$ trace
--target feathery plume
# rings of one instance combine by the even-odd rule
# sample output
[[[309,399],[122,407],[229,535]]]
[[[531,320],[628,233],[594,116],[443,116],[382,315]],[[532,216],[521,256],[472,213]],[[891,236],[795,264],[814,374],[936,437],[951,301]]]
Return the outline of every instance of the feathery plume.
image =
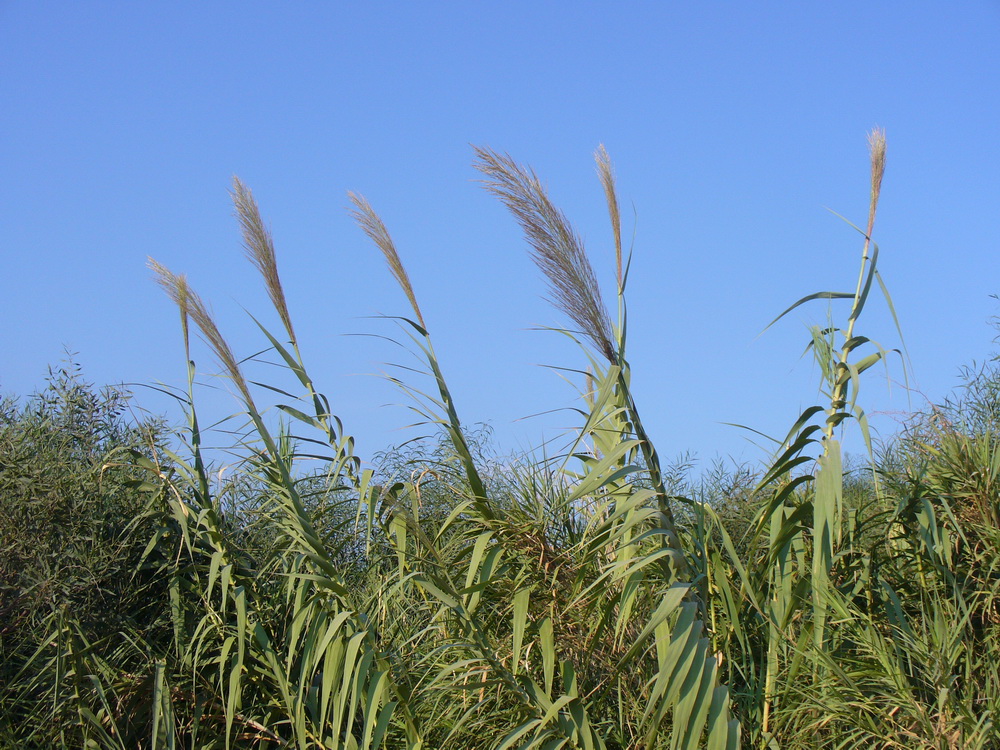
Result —
[[[147,265],[154,272],[157,282],[180,309],[184,319],[185,339],[187,339],[187,318],[192,319],[200,330],[205,340],[216,355],[245,400],[247,404],[252,406],[253,402],[248,386],[241,372],[234,354],[222,335],[203,301],[189,286],[185,276],[175,274],[152,258],[147,258]]]
[[[597,169],[605,194],[614,236],[616,257],[617,280],[619,292],[622,290],[623,278],[621,228],[620,209],[615,187],[615,176],[611,162],[604,145],[600,144],[595,154]]]
[[[426,330],[426,326],[407,273],[400,259],[390,235],[381,219],[363,196],[349,191],[348,196],[355,208],[351,211],[351,215],[364,232],[376,245],[381,251],[393,276],[406,295],[420,325]]]
[[[293,344],[296,340],[277,268],[273,239],[270,232],[262,220],[258,206],[251,191],[239,178],[234,176],[231,194],[235,210],[240,226],[246,256],[262,275],[270,298]]]
[[[886,139],[884,129],[876,127],[868,135],[868,139],[871,161],[871,188],[870,207],[866,234],[869,238],[872,233],[880,191],[885,169],[886,155]]]
[[[502,155],[486,148],[474,147],[478,160],[474,166],[489,178],[484,181],[485,188],[501,200],[518,221],[532,250],[532,258],[548,279],[551,293],[551,302],[565,313],[602,354],[611,362],[615,361],[615,349],[612,343],[610,320],[602,300],[594,272],[580,239],[562,213],[552,205],[535,173],[513,161],[508,155]]]
[[[147,265],[156,275],[156,281],[164,289],[179,308],[182,324],[182,331],[186,360],[190,362],[190,335],[189,324],[190,316],[189,305],[191,291],[185,274],[175,275],[152,258],[147,255]]]

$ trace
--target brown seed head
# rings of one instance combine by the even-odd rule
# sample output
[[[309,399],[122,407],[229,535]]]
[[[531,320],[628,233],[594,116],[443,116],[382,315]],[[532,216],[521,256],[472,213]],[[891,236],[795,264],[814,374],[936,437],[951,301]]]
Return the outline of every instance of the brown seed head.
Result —
[[[234,175],[232,197],[236,214],[239,221],[246,256],[258,270],[263,278],[270,298],[292,342],[296,341],[295,335],[278,272],[273,239],[270,232],[262,220],[258,206],[250,190]]]
[[[355,208],[351,212],[352,216],[365,233],[376,245],[382,253],[393,276],[406,295],[417,319],[421,326],[426,330],[426,325],[423,318],[410,281],[389,233],[381,219],[363,196],[349,191],[348,195]]]
[[[190,313],[189,309],[190,295],[190,289],[185,275],[175,275],[152,258],[147,255],[147,266],[156,274],[156,282],[166,291],[168,295],[177,305],[181,314],[183,338],[185,347],[186,359],[190,360],[190,348],[189,325]]]
[[[597,169],[605,194],[614,237],[616,257],[617,281],[620,292],[623,284],[623,270],[620,209],[615,187],[615,177],[611,161],[602,143],[595,153],[595,158]]]
[[[548,279],[552,303],[566,314],[601,353],[611,362],[615,361],[615,349],[612,343],[611,326],[593,270],[580,239],[562,213],[554,207],[533,171],[514,162],[508,155],[500,154],[486,148],[474,147],[477,157],[475,167],[489,178],[483,182],[486,189],[501,200],[519,223],[532,250],[532,258]]]
[[[868,135],[871,164],[871,190],[869,215],[866,235],[870,237],[873,229],[875,218],[886,161],[886,139],[884,129],[876,127]]]
[[[187,338],[187,317],[193,320],[201,332],[204,339],[208,344],[248,404],[252,406],[253,402],[248,386],[242,374],[237,361],[230,347],[223,337],[202,299],[189,287],[185,276],[175,274],[152,258],[148,258],[148,265],[156,276],[156,281],[167,294],[180,308],[184,320],[185,338]]]

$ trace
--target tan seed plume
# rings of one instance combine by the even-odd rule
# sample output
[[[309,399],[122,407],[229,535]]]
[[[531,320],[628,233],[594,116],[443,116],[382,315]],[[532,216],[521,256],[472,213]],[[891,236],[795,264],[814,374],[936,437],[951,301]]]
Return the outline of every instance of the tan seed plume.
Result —
[[[190,315],[189,305],[191,292],[185,274],[175,275],[152,258],[147,256],[147,265],[156,275],[156,281],[164,289],[179,308],[182,322],[182,331],[186,360],[190,361],[190,331],[189,327]]]
[[[184,319],[185,339],[187,338],[187,317],[193,320],[201,332],[204,338],[238,389],[248,405],[252,405],[253,401],[247,384],[241,372],[237,361],[230,347],[223,337],[202,299],[191,289],[184,275],[175,274],[152,258],[148,258],[148,267],[154,272],[157,282],[178,306]]]
[[[402,263],[387,229],[381,219],[363,196],[349,191],[348,196],[355,208],[351,211],[351,215],[365,233],[376,245],[382,253],[393,276],[406,295],[417,319],[421,326],[426,330],[426,326],[407,273]]]
[[[270,232],[262,220],[258,206],[250,189],[245,186],[239,178],[234,176],[231,194],[236,214],[239,221],[246,256],[262,275],[270,298],[293,344],[296,340],[277,268],[273,239]]]
[[[616,259],[617,279],[619,291],[622,291],[623,279],[623,271],[620,208],[616,193],[614,171],[609,157],[602,143],[595,153],[595,158],[597,169],[605,194],[614,236]]]
[[[533,171],[514,162],[508,155],[500,154],[486,148],[474,147],[478,159],[474,166],[487,177],[483,186],[503,202],[519,223],[532,250],[532,258],[548,279],[552,303],[569,317],[592,343],[611,363],[617,358],[611,335],[611,323],[601,297],[595,274],[580,239],[562,213],[554,207]]]
[[[866,236],[871,237],[873,229],[883,176],[885,171],[886,159],[886,138],[884,129],[876,127],[868,135],[871,163],[871,189],[870,206]]]

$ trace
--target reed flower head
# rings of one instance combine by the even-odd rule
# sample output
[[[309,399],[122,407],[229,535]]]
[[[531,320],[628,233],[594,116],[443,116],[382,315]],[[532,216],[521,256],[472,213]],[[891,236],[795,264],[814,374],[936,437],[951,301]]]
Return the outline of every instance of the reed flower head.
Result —
[[[508,155],[500,154],[486,148],[474,147],[478,159],[474,166],[488,178],[484,182],[486,189],[502,201],[518,221],[532,250],[532,258],[548,279],[552,303],[566,314],[601,353],[612,363],[616,356],[611,334],[611,323],[601,297],[595,274],[580,239],[562,213],[554,207],[533,171],[514,162]]]
[[[389,233],[383,222],[365,198],[360,195],[349,191],[348,196],[354,206],[351,215],[365,233],[376,245],[381,251],[393,276],[406,295],[417,319],[421,326],[426,330],[426,326],[407,273],[403,265]]]
[[[189,328],[190,314],[190,301],[191,291],[185,274],[174,274],[150,257],[147,257],[147,265],[156,275],[156,281],[163,288],[178,307],[181,315],[183,340],[185,349],[186,360],[190,361],[190,332]]]
[[[620,293],[623,285],[623,270],[620,209],[615,187],[615,177],[611,161],[602,143],[595,153],[595,159],[599,176],[605,193],[615,241],[617,280]]]
[[[156,281],[167,294],[180,308],[184,323],[185,343],[187,347],[187,322],[188,318],[194,321],[208,344],[248,404],[252,405],[253,401],[246,381],[243,376],[233,352],[219,330],[215,322],[202,299],[190,287],[184,275],[175,274],[152,258],[147,258],[148,267],[155,273]]]
[[[884,129],[876,127],[868,135],[871,164],[871,191],[869,215],[866,235],[870,237],[872,232],[886,163],[886,139]]]
[[[233,183],[232,197],[236,214],[239,221],[246,256],[261,273],[270,298],[293,344],[296,340],[277,268],[273,237],[261,218],[258,206],[251,191],[239,178],[234,176]]]

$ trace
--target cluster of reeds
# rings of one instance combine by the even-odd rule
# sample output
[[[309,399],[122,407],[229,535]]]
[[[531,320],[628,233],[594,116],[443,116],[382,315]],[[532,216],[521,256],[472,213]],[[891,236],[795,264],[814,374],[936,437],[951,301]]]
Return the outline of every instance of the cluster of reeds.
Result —
[[[385,225],[364,197],[351,194],[354,218],[384,257],[414,313],[398,320],[431,376],[428,394],[402,383],[445,439],[432,458],[396,461],[393,471],[368,468],[308,371],[295,336],[270,234],[249,189],[236,180],[233,198],[248,257],[260,272],[283,329],[280,335],[257,323],[291,383],[254,384],[187,280],[151,260],[158,281],[180,309],[188,369],[187,455],[135,456],[159,529],[146,548],[142,566],[167,582],[167,632],[128,648],[146,655],[146,670],[120,671],[111,656],[83,639],[70,616],[58,617],[34,667],[70,688],[54,691],[77,712],[79,738],[97,747],[494,748],[981,747],[997,747],[998,661],[978,663],[976,648],[997,655],[999,570],[996,564],[1000,446],[991,435],[968,457],[954,435],[924,450],[935,471],[880,470],[859,400],[860,376],[888,353],[856,330],[875,283],[885,293],[872,236],[885,162],[885,135],[870,134],[871,200],[856,291],[812,293],[785,311],[816,299],[850,304],[845,324],[813,329],[811,344],[827,385],[824,401],[803,411],[765,469],[704,491],[672,483],[639,416],[626,355],[628,258],[624,256],[614,171],[603,147],[596,155],[616,252],[618,315],[613,323],[582,241],[533,172],[502,153],[476,148],[476,168],[518,223],[583,356],[581,425],[570,448],[561,456],[491,465],[463,426],[406,269]],[[228,481],[213,477],[198,421],[189,322],[193,322],[233,385],[247,424],[239,439],[241,463]],[[839,434],[849,420],[858,423],[872,457],[867,475],[845,474]],[[259,404],[274,393],[279,420]],[[321,473],[301,468],[319,458]]]

